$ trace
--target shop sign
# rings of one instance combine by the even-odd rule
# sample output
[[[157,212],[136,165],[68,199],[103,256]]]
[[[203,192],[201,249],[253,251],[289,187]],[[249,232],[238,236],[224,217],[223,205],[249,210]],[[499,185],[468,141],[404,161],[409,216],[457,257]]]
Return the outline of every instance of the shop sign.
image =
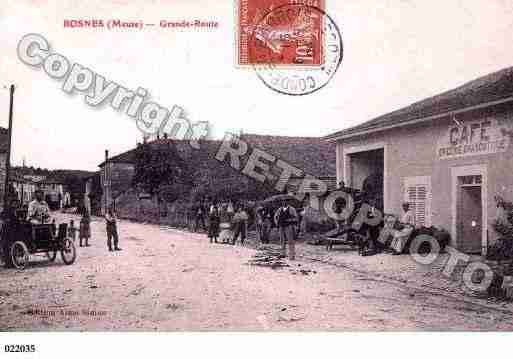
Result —
[[[448,128],[448,130],[440,140],[437,149],[437,154],[440,159],[447,159],[467,156],[491,154],[503,152],[508,148],[509,142],[509,137],[506,131],[499,126],[496,119],[491,118],[487,118],[481,120],[461,123],[458,127],[456,123]]]

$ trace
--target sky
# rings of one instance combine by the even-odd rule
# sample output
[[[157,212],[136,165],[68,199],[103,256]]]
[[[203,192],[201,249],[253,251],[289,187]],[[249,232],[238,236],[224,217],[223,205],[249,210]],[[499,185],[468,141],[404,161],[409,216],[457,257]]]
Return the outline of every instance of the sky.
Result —
[[[344,45],[344,56],[340,68],[325,88],[309,95],[297,97],[280,94],[267,88],[251,69],[236,66],[236,0],[86,1],[3,0],[0,11],[0,126],[8,127],[9,84],[15,83],[12,163],[20,165],[25,157],[26,164],[34,167],[97,170],[107,148],[114,155],[133,148],[143,136],[130,117],[109,107],[93,108],[84,103],[84,94],[68,95],[61,90],[62,82],[49,77],[43,70],[30,67],[20,61],[16,53],[17,44],[26,33],[39,33],[48,40],[53,51],[102,75],[106,78],[133,90],[141,87],[148,90],[152,101],[170,109],[175,105],[183,106],[191,122],[208,121],[212,127],[212,136],[221,138],[225,131],[292,136],[322,136],[363,122],[460,85],[475,78],[513,65],[513,1],[509,0],[327,0],[326,11],[340,28]],[[123,21],[141,21],[159,24],[160,20],[177,21],[191,18],[220,23],[217,29],[187,30],[165,29],[158,26],[144,30],[71,29],[63,27],[64,19],[119,19]]]

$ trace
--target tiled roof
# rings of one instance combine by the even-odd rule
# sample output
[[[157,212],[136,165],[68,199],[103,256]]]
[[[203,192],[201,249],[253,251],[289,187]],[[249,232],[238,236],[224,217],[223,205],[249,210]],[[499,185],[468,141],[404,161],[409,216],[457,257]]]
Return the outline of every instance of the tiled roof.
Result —
[[[335,144],[328,143],[321,138],[309,137],[272,136],[249,134],[245,134],[241,137],[253,148],[258,148],[271,154],[311,175],[321,177],[333,177],[336,175],[335,164]],[[176,145],[179,152],[185,157],[190,158],[192,154],[196,157],[202,158],[206,161],[214,160],[215,155],[222,141],[214,140],[201,141],[201,150],[192,150],[188,141],[178,140],[167,140],[161,139],[150,142],[150,145],[155,146],[164,145],[168,141],[173,141]],[[136,148],[108,159],[112,162],[134,163]],[[103,166],[103,161],[99,166]],[[203,152],[204,156],[199,155]]]
[[[331,177],[336,175],[336,152],[335,145],[317,137],[302,137],[272,136],[248,134],[241,136],[245,140],[252,146],[263,150],[271,154],[311,175],[319,177]]]
[[[405,125],[411,122],[418,120],[478,106],[484,104],[498,102],[513,97],[513,66],[505,69],[492,73],[469,82],[459,87],[432,97],[423,100],[406,107],[381,116],[361,124],[326,136],[326,139],[335,139],[342,136],[347,136],[356,135],[363,132],[380,130],[390,126]]]

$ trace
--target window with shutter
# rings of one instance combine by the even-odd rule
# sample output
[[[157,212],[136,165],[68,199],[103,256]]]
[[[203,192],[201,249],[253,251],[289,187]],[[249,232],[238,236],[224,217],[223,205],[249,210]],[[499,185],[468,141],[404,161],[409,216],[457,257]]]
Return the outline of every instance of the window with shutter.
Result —
[[[431,226],[430,204],[431,196],[430,176],[423,176],[421,177],[409,177],[405,178],[405,193],[404,200],[410,204],[411,211],[413,212],[415,219],[415,224],[417,227],[424,226]]]

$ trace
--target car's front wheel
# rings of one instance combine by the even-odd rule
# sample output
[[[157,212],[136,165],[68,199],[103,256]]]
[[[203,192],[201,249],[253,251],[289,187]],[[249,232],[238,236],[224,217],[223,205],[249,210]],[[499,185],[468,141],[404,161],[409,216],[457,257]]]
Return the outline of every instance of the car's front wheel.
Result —
[[[20,269],[24,269],[28,263],[29,261],[29,254],[28,249],[24,242],[20,241],[17,241],[12,244],[10,252],[11,256],[11,260],[14,267],[15,268]]]

